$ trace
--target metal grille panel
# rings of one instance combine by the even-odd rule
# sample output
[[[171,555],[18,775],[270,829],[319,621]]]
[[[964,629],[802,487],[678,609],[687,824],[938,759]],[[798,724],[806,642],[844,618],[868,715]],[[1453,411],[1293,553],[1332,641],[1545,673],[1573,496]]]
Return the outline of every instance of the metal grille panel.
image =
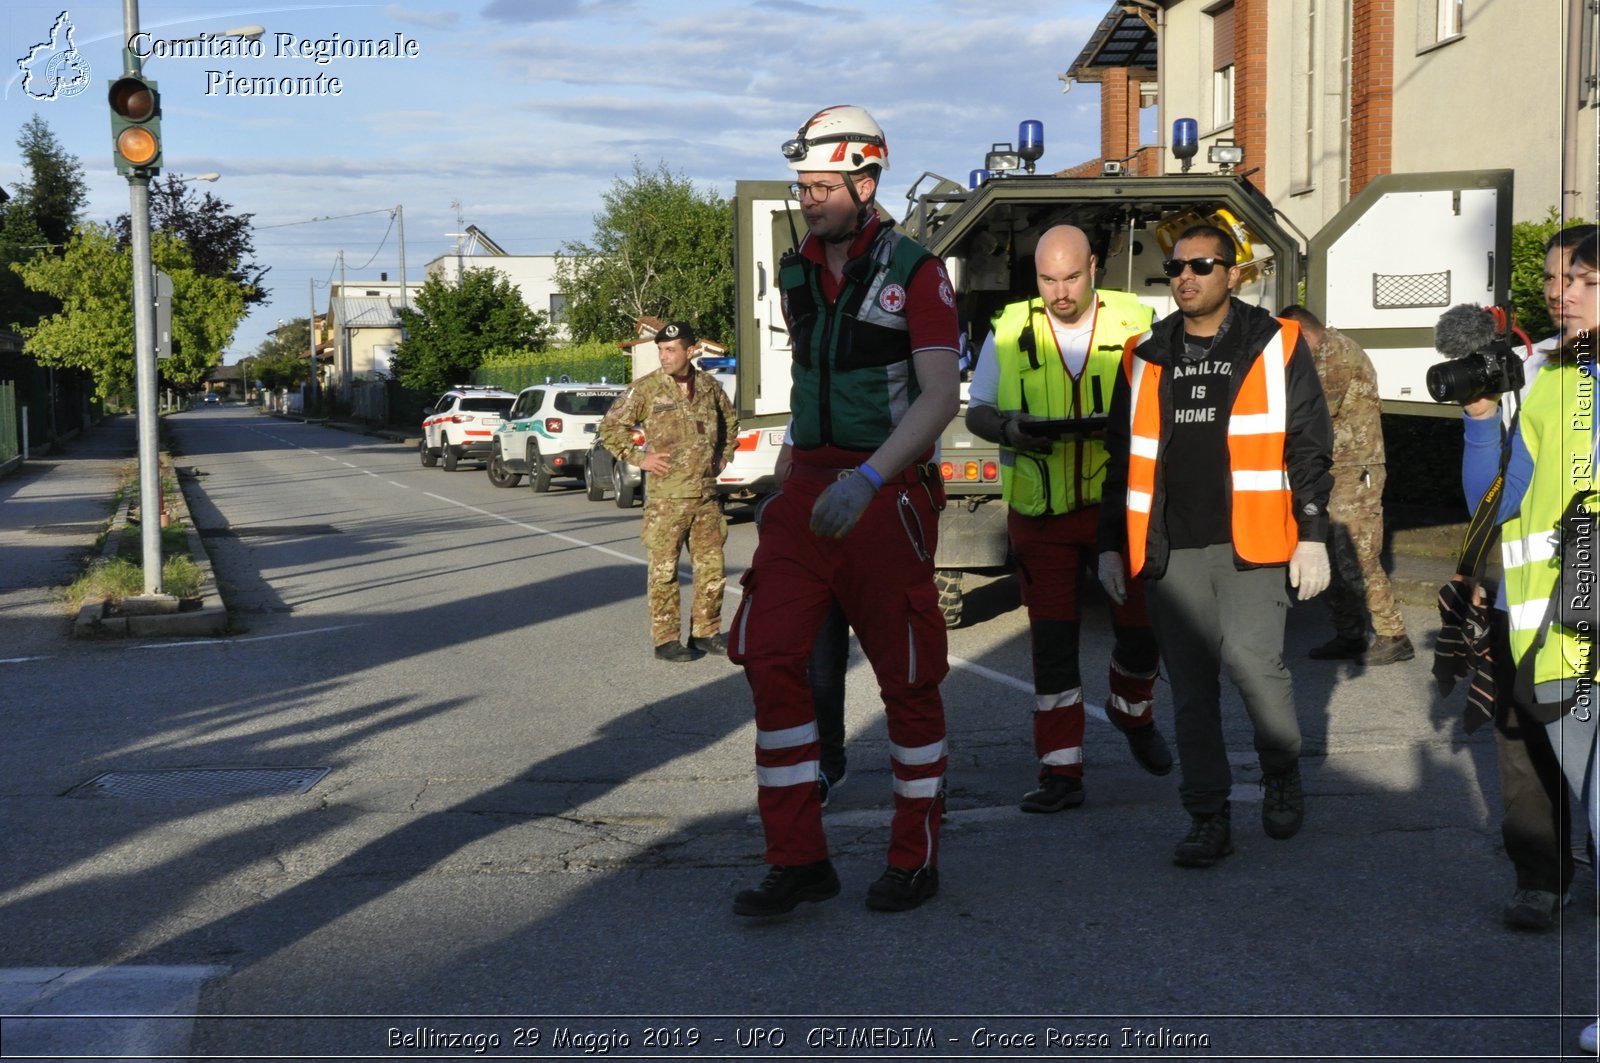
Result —
[[[108,771],[70,789],[63,796],[78,798],[107,798],[140,800],[187,798],[221,798],[304,794],[332,770],[325,767],[302,767],[280,768],[249,767],[245,768],[183,768],[179,769]]]
[[[1373,308],[1378,309],[1392,309],[1446,307],[1450,305],[1451,279],[1450,270],[1438,273],[1389,275],[1373,274]]]

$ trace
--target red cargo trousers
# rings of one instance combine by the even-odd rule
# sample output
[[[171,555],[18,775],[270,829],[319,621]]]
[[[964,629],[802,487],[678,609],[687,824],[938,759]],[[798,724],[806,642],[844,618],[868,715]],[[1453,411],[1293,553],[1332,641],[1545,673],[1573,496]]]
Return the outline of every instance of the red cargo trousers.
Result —
[[[948,670],[946,633],[932,576],[942,486],[918,480],[917,466],[885,482],[854,528],[841,540],[823,539],[809,531],[812,507],[823,489],[870,457],[865,453],[822,448],[796,452],[793,471],[763,514],[759,547],[743,580],[743,597],[730,629],[729,657],[744,667],[756,706],[758,806],[766,839],[766,863],[778,865],[806,864],[828,858],[817,783],[820,746],[806,666],[831,601],[838,600],[876,676],[887,716],[895,797],[888,865],[912,869],[936,865],[942,782],[947,760],[945,721],[939,685]]]

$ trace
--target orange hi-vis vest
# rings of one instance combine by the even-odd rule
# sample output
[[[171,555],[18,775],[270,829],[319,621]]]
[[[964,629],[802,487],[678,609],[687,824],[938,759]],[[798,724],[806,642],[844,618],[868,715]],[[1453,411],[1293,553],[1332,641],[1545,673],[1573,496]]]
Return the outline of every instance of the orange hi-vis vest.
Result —
[[[1299,323],[1279,318],[1280,328],[1256,358],[1247,372],[1230,409],[1227,431],[1231,485],[1231,526],[1235,556],[1253,565],[1288,563],[1299,540],[1285,458],[1287,418],[1287,367],[1299,336]],[[1129,383],[1131,416],[1126,503],[1130,572],[1136,575],[1143,571],[1161,438],[1160,384],[1163,368],[1134,354],[1144,336],[1127,341],[1122,369]]]

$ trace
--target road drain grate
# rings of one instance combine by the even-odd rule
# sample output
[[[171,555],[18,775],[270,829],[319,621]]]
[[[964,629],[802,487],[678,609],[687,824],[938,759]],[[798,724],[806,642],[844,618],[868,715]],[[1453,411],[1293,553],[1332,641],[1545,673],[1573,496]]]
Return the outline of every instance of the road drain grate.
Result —
[[[69,523],[35,526],[30,529],[30,533],[45,535],[96,535],[107,523],[103,521]]]
[[[294,768],[187,768],[163,770],[114,770],[103,773],[68,790],[63,796],[77,798],[159,799],[188,798],[215,798],[304,794],[332,770],[323,766]]]
[[[283,537],[296,538],[342,534],[339,528],[330,524],[302,524],[298,525],[266,525],[231,527],[205,527],[197,529],[202,538],[234,537],[238,538],[253,537]]]

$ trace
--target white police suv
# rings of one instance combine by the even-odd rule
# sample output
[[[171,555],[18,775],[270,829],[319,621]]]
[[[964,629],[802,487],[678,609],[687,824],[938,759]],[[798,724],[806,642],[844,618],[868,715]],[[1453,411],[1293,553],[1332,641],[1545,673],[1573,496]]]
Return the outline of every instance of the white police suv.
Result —
[[[445,392],[424,417],[419,447],[422,465],[432,467],[442,463],[445,470],[454,471],[461,460],[487,461],[493,436],[517,398],[512,393],[487,387],[458,386]]]
[[[505,421],[498,427],[491,442],[487,474],[495,487],[514,487],[526,476],[535,492],[547,492],[555,476],[569,476],[582,480],[588,455],[603,416],[625,389],[618,385],[563,382],[534,385],[519,393]]]

